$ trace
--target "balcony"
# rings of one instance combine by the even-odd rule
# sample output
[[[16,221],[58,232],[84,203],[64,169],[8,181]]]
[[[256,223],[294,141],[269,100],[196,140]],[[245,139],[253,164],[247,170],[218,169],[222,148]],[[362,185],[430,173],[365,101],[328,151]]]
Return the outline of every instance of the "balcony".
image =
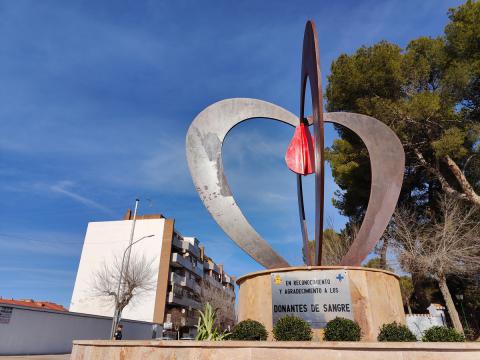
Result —
[[[187,281],[187,287],[188,287],[194,291],[195,293],[200,295],[201,293],[201,286],[195,282],[196,281],[190,279],[190,280]]]
[[[170,279],[169,279],[172,284],[174,284],[182,286],[186,286],[186,276],[179,275],[173,272],[171,272],[170,275]]]
[[[224,273],[222,278],[222,282],[224,283],[228,283],[232,285],[233,286],[234,286],[234,282],[232,278],[228,275]]]
[[[204,264],[204,269],[211,270],[215,271],[213,272],[219,273],[219,269],[217,265],[214,262],[210,261],[205,261]]]
[[[175,253],[172,253],[171,261],[171,265],[175,267],[182,267],[200,277],[203,277],[203,266],[198,262],[196,267],[192,262],[189,257],[183,257],[181,254],[173,252]]]
[[[194,317],[183,316],[179,319],[177,317],[177,321],[179,320],[179,325],[189,327],[195,327],[198,323],[198,318]],[[173,318],[172,314],[168,313],[167,312],[166,317],[167,323],[171,323],[173,322]]]
[[[223,289],[223,286],[221,282],[220,282],[215,278],[209,275],[205,275],[204,279],[203,280],[212,286],[214,286],[220,289]]]
[[[201,292],[201,287],[195,281],[195,280],[187,278],[188,277],[184,275],[180,275],[173,272],[171,272],[170,275],[170,282],[173,284],[180,285],[178,286],[186,287],[194,291],[195,293],[200,294]]]
[[[174,304],[189,308],[200,310],[202,309],[202,304],[199,302],[186,296],[179,296],[172,292],[168,292],[167,302],[170,304]]]
[[[198,258],[200,257],[200,250],[198,246],[194,245],[189,242],[185,240],[183,240],[177,237],[174,237],[172,243],[175,247],[182,250],[182,252],[187,252]]]

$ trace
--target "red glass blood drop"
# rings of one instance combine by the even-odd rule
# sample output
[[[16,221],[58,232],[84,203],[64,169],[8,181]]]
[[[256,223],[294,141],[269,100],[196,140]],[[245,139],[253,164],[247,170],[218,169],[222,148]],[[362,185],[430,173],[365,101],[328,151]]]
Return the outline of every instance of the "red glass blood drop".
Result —
[[[297,174],[306,175],[314,173],[315,166],[314,159],[314,154],[313,139],[306,125],[302,123],[296,127],[293,137],[289,145],[285,156],[285,160],[289,169]]]

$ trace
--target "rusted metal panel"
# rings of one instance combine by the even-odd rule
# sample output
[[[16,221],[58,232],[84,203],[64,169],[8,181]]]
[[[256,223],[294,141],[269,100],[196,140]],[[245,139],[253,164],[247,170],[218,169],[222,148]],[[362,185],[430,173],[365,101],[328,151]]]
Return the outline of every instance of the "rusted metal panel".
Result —
[[[306,261],[309,266],[312,257],[315,265],[321,265],[323,236],[324,198],[324,136],[323,103],[319,52],[317,34],[315,25],[313,21],[308,21],[305,28],[303,43],[300,92],[300,119],[305,119],[305,95],[307,80],[309,81],[312,104],[313,116],[314,138],[315,166],[315,230],[314,234],[315,244],[315,250],[314,259],[310,253],[309,240],[304,211],[300,211],[300,223],[302,231],[303,245]],[[303,192],[300,184],[297,188],[298,194],[299,208],[303,210]],[[297,181],[301,182],[301,178],[297,176]]]

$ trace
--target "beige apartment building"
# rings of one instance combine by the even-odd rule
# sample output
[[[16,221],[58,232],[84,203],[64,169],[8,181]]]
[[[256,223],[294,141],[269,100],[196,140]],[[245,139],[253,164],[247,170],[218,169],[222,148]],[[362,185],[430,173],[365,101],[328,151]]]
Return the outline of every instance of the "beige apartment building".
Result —
[[[132,246],[132,253],[148,257],[155,270],[156,285],[154,290],[143,294],[124,309],[122,317],[127,319],[145,321],[162,325],[166,335],[186,337],[191,337],[195,335],[198,318],[198,310],[203,309],[205,303],[210,302],[214,308],[218,308],[218,320],[221,327],[227,329],[235,323],[235,296],[234,279],[225,272],[222,265],[216,263],[207,255],[208,251],[195,237],[185,237],[174,227],[174,219],[168,219],[159,214],[151,215],[137,216],[134,239],[145,238]],[[132,225],[131,213],[129,210],[122,221],[89,222],[85,238],[69,311],[112,317],[114,309],[112,304],[94,294],[93,289],[93,278],[98,269],[120,258],[129,243],[129,238]]]

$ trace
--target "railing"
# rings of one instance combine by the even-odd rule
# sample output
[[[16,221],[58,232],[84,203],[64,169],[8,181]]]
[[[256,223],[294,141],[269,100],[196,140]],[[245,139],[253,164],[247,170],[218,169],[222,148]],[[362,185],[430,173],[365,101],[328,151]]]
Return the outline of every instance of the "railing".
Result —
[[[189,259],[184,258],[181,254],[177,253],[172,253],[172,257],[171,259],[172,265],[178,265],[181,267],[182,267],[186,268],[190,270],[192,266],[192,264]]]
[[[194,265],[190,260],[190,259],[183,257],[181,254],[177,253],[172,253],[171,263],[175,266],[176,265],[185,268],[200,277],[203,277],[203,267],[199,261],[195,267]]]
[[[201,310],[203,305],[199,302],[193,299],[189,298],[185,296],[182,297],[178,296],[172,292],[169,292],[168,295],[167,302],[173,304],[175,304],[186,307],[190,307],[194,309]]]
[[[221,282],[220,282],[216,279],[208,275],[205,275],[204,280],[205,281],[211,285],[216,287],[220,289],[223,289],[223,286]]]
[[[201,289],[200,285],[195,282],[195,280],[191,279],[187,279],[187,281],[186,286],[191,289],[196,293],[199,294],[201,293]]]
[[[179,285],[183,287],[186,287],[192,290],[196,293],[199,294],[201,293],[201,289],[200,285],[197,284],[195,280],[187,278],[188,277],[184,275],[180,275],[173,272],[171,272],[170,277],[170,281],[171,283]]]
[[[184,276],[171,272],[170,275],[170,282],[181,286],[186,286],[186,276]]]
[[[217,265],[214,263],[213,262],[205,261],[204,264],[204,268],[209,270],[213,270],[214,272],[219,273],[219,269]]]

